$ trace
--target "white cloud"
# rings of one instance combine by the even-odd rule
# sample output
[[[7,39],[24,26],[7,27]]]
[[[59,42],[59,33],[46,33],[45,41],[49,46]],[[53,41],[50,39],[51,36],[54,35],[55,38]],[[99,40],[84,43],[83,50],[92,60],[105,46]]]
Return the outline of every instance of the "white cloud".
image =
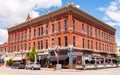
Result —
[[[5,1],[1,0],[0,1],[0,28],[1,28],[5,28],[4,29],[15,25],[16,23],[18,24],[25,21],[26,18],[28,14],[29,13],[33,18],[39,16],[39,12],[37,12],[41,9],[49,9],[51,7],[60,7],[62,4],[62,0],[3,0]],[[4,32],[5,31],[6,32],[2,33],[1,32],[3,32],[3,29],[2,29],[1,30],[0,34],[0,40],[2,40],[3,36],[6,37],[6,36],[7,35],[7,33],[5,29]],[[6,34],[5,36],[4,34],[5,34]],[[5,39],[4,41],[6,41]]]
[[[0,44],[4,43],[2,42],[7,42],[8,33],[6,29],[1,29],[0,27]]]
[[[110,3],[110,4],[104,7],[100,7],[99,10],[105,13],[105,16],[103,18],[104,21],[112,26],[119,25],[120,27],[120,0],[115,0],[111,2]]]
[[[80,5],[76,5],[77,8],[80,8]]]

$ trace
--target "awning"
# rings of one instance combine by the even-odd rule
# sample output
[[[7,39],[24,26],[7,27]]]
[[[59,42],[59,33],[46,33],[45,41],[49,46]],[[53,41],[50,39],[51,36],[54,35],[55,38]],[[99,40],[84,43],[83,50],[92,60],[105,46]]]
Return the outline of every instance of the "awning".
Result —
[[[26,58],[24,57],[27,55],[23,54],[24,55],[19,54],[17,55],[11,60],[15,61],[19,61]]]
[[[13,59],[14,55],[10,55],[4,59],[4,61],[8,61],[9,59]]]
[[[46,53],[40,53],[36,54],[39,56],[39,59],[43,59],[47,58],[49,54],[47,53],[49,52],[44,52]]]
[[[50,56],[49,59],[51,61],[57,61],[57,57],[53,56]],[[66,60],[68,57],[69,56],[59,56],[59,60]]]

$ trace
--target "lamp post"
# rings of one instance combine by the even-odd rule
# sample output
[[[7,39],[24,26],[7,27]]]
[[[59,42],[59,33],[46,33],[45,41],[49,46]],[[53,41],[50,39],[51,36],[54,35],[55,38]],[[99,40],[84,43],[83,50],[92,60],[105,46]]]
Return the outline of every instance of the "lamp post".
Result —
[[[57,57],[57,61],[56,70],[61,70],[61,64],[59,64],[59,54],[60,46],[58,46],[56,47]]]
[[[59,64],[59,54],[60,46],[58,46],[56,47],[57,59],[57,64]]]
[[[21,49],[22,61],[23,63],[23,50]]]

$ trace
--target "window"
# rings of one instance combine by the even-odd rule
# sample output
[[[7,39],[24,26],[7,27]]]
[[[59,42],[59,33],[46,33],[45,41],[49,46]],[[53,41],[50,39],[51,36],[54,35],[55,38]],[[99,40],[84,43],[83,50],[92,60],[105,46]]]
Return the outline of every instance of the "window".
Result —
[[[34,29],[34,39],[36,36],[36,29]]]
[[[41,40],[42,41],[38,41],[38,49],[43,49],[43,41]]]
[[[23,45],[21,43],[21,50],[23,50]]]
[[[92,27],[90,27],[90,34],[92,37]]]
[[[19,46],[18,44],[17,51],[19,51]]]
[[[65,36],[64,39],[64,46],[68,46],[67,40],[67,36]]]
[[[87,35],[89,35],[89,26],[87,26]]]
[[[10,46],[8,49],[8,53],[10,53]]]
[[[98,38],[100,38],[100,30],[98,30]]]
[[[60,22],[58,22],[58,32],[62,31],[61,30]]]
[[[96,50],[98,50],[98,42],[96,42]]]
[[[35,47],[35,42],[33,42],[33,47]]]
[[[82,24],[82,33],[84,33],[84,24]]]
[[[43,27],[41,27],[41,35],[43,35]]]
[[[99,50],[101,50],[101,43],[99,43]]]
[[[90,49],[90,40],[88,40],[88,49]]]
[[[82,48],[84,48],[84,37],[82,40]]]
[[[54,24],[52,24],[52,33],[54,33]]]
[[[61,39],[62,38],[58,37],[58,46],[61,46]]]
[[[77,37],[73,36],[73,46],[76,47],[76,38]]]
[[[23,39],[24,35],[23,37],[23,31],[22,34],[22,41]]]
[[[93,49],[93,41],[91,41],[91,49]]]
[[[5,47],[4,52],[6,52],[6,48]]]
[[[102,49],[104,52],[104,45],[103,43]]]
[[[48,35],[48,25],[46,25],[46,35]]]
[[[95,29],[95,35],[97,38],[97,29]]]
[[[52,38],[52,48],[54,48],[54,38]]]
[[[25,43],[24,48],[25,52],[26,51],[26,47],[27,45]]]
[[[73,31],[77,30],[76,29],[76,24],[74,19],[73,21]]]
[[[64,30],[67,30],[67,20],[64,20]]]
[[[38,36],[40,36],[41,35],[40,28],[38,28]]]
[[[20,41],[20,34],[18,34],[18,41]]]
[[[14,46],[14,53],[16,50],[16,46]]]
[[[48,40],[46,38],[46,49],[48,49]]]
[[[31,30],[29,30],[29,40],[31,37]]]
[[[29,42],[28,46],[28,50],[32,49],[31,48],[31,44]]]

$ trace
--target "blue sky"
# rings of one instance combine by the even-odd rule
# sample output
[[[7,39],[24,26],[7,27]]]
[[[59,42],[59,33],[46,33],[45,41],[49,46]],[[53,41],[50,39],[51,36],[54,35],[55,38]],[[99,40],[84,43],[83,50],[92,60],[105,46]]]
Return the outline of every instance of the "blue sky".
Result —
[[[26,17],[28,13],[34,18],[41,15],[46,13],[48,9],[50,11],[51,11],[55,10],[64,6],[68,3],[74,3],[77,7],[93,16],[106,23],[112,26],[117,29],[116,34],[116,40],[119,45],[120,45],[120,41],[119,36],[120,38],[120,31],[119,33],[120,29],[120,0],[9,0],[11,1],[7,0],[4,0],[4,2],[1,0],[0,1],[0,13],[1,11],[0,16],[0,43],[3,43],[7,41],[7,31],[6,29],[10,27],[25,21]]]

